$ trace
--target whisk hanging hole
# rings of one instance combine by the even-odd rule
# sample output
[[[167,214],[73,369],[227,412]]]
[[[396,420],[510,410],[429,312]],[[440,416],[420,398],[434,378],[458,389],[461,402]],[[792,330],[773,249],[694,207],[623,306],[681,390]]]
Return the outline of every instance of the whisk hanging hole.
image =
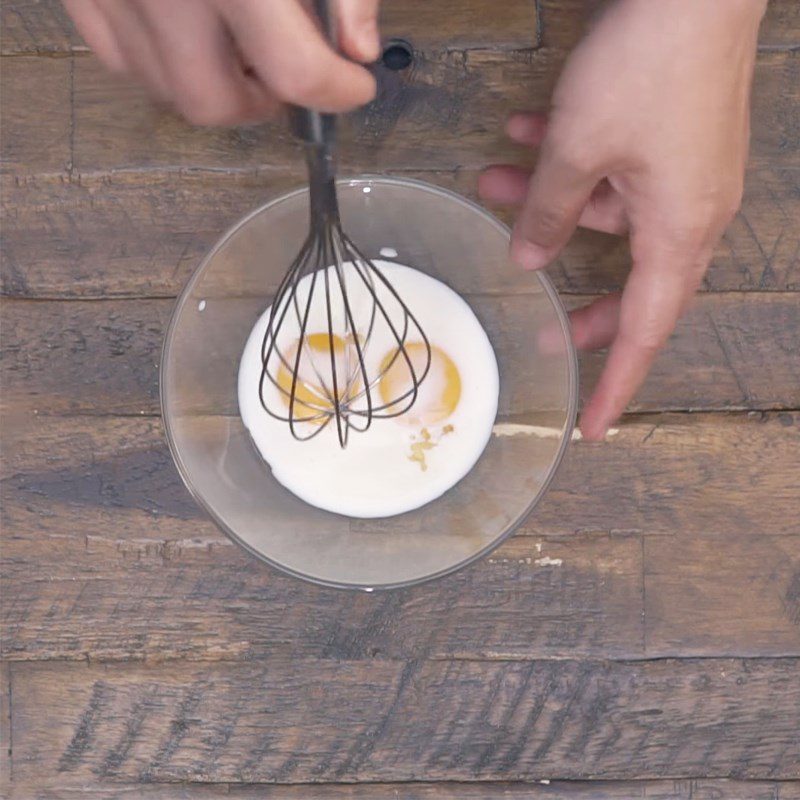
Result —
[[[407,69],[412,63],[414,54],[413,49],[409,43],[403,40],[396,39],[388,42],[383,51],[381,59],[382,64],[391,71],[401,71]]]

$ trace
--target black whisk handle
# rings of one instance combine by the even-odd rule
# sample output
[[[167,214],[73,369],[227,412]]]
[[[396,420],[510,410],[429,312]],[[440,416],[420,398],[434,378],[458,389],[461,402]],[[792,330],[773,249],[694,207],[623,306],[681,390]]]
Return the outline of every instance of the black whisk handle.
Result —
[[[290,126],[293,135],[306,144],[328,147],[334,145],[335,133],[335,115],[314,111],[307,108],[292,105],[289,109]]]
[[[290,125],[293,134],[302,141],[307,144],[329,147],[333,146],[335,133],[335,115],[322,113],[293,105],[290,109]],[[336,18],[331,3],[327,0],[313,0],[313,10],[319,21],[322,31],[329,42],[336,50],[337,44]]]

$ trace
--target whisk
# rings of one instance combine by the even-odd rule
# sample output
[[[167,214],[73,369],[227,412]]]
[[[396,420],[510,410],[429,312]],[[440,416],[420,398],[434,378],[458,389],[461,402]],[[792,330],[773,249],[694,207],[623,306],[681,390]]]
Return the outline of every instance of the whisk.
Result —
[[[374,419],[395,417],[407,412],[414,404],[431,364],[431,346],[420,324],[383,271],[359,249],[341,227],[335,180],[335,116],[301,108],[291,109],[292,131],[304,142],[309,184],[310,221],[308,235],[279,285],[270,310],[261,352],[263,366],[258,390],[263,409],[273,417],[287,422],[294,439],[310,440],[334,421],[340,447],[346,448],[350,431],[366,431]],[[314,9],[330,42],[335,42],[335,24],[326,0],[314,0]],[[390,351],[382,357],[370,349],[376,339],[390,342]],[[313,321],[322,318],[322,331],[312,331]]]

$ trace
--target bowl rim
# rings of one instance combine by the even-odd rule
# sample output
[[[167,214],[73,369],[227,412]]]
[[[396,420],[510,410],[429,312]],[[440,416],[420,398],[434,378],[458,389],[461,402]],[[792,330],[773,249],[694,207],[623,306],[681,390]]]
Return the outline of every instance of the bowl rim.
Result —
[[[237,232],[255,217],[275,206],[308,192],[308,187],[302,186],[272,198],[234,222],[207,252],[188,280],[175,301],[164,336],[159,367],[159,394],[162,422],[171,455],[182,481],[194,500],[224,534],[260,561],[283,573],[318,586],[342,590],[373,592],[417,586],[455,573],[488,555],[514,534],[530,515],[544,496],[558,470],[571,441],[576,422],[579,391],[579,376],[577,354],[571,335],[568,314],[548,275],[540,270],[534,273],[549,298],[565,334],[567,346],[568,393],[565,423],[559,446],[547,474],[526,508],[509,523],[501,534],[479,550],[458,562],[423,576],[395,582],[367,584],[331,580],[304,573],[267,556],[242,539],[217,513],[194,486],[173,434],[168,407],[167,373],[172,343],[180,316],[194,288],[210,262]],[[379,184],[400,186],[425,191],[458,203],[481,215],[489,223],[510,239],[510,228],[479,204],[451,190],[417,179],[370,174],[336,179],[337,186],[353,187],[362,184]]]

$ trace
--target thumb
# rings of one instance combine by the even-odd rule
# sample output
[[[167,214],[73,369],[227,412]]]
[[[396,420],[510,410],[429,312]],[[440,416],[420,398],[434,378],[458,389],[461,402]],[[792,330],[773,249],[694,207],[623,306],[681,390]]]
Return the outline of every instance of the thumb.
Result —
[[[366,63],[376,61],[380,52],[378,21],[379,0],[337,0],[340,43],[344,53],[351,58],[359,62]]]
[[[539,161],[530,182],[527,196],[512,235],[511,257],[526,269],[540,269],[552,261],[569,239],[578,223],[579,218],[601,176],[594,171],[577,165],[574,159],[568,158],[548,133],[543,144]]]

